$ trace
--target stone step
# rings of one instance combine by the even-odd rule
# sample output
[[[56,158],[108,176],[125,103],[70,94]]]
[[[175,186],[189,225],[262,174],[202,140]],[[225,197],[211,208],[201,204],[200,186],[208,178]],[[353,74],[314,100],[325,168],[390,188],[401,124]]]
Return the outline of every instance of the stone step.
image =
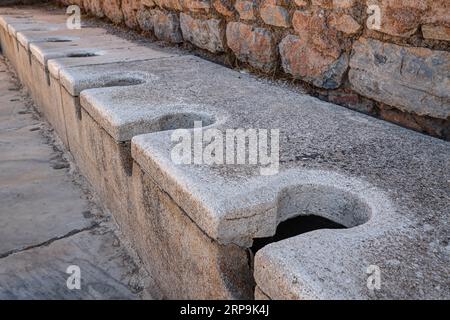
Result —
[[[86,36],[74,41],[77,50],[96,53],[100,55],[75,58],[69,56],[71,42],[48,43],[39,41],[21,47],[32,59],[32,64],[19,64],[22,74],[30,73],[35,99],[70,150],[80,168],[99,194],[137,250],[164,294],[170,298],[250,298],[256,281],[258,298],[290,299],[321,298],[441,298],[450,296],[450,289],[446,284],[448,273],[448,221],[450,210],[450,144],[274,85],[192,56],[180,56],[115,40],[97,41],[102,35],[90,37],[87,29]],[[367,285],[367,270],[380,270],[382,282],[380,290]],[[250,137],[249,144],[235,145],[233,133],[244,139]],[[322,219],[307,225],[301,218],[311,216]],[[37,35],[18,31],[15,36],[31,39]],[[283,225],[290,225],[293,232],[282,235]],[[242,163],[231,161],[241,151]],[[56,31],[40,31],[43,39]],[[6,25],[22,24],[13,20]],[[176,151],[188,151],[181,157]],[[328,230],[332,224],[340,230]],[[310,231],[302,234],[303,226]]]

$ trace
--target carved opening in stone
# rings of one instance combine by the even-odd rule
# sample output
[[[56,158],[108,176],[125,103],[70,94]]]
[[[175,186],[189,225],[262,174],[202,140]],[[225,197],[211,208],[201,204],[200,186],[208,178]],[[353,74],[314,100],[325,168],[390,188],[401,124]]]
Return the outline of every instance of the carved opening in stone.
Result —
[[[71,53],[66,56],[66,57],[73,58],[78,58],[91,57],[98,56],[98,54],[90,52],[84,52],[80,53]]]
[[[129,77],[124,77],[126,78],[121,78],[108,81],[101,85],[101,87],[107,87],[126,86],[130,86],[139,85],[145,83],[146,81],[142,79]]]
[[[316,230],[323,229],[346,229],[356,227],[368,222],[371,216],[371,211],[368,205],[356,195],[345,190],[329,186],[315,185],[303,185],[284,189],[280,194],[278,200],[278,224],[276,234],[271,237],[254,239],[253,245],[251,249],[255,253],[266,245]]]
[[[114,75],[108,75],[108,79],[104,80],[104,79],[97,80],[99,81],[93,85],[89,87],[84,88],[84,90],[88,89],[99,88],[116,87],[123,86],[133,86],[143,84],[147,82],[146,80],[137,76],[135,77],[119,75],[112,74]],[[82,118],[81,107],[79,103],[77,103],[76,112],[77,117],[81,122]]]
[[[29,32],[37,32],[52,31],[52,29],[50,28],[41,28],[35,27],[37,28],[33,28],[24,30],[24,31]],[[24,23],[27,24],[29,23]]]
[[[156,120],[152,129],[151,132],[163,131],[181,129],[189,129],[194,128],[195,122],[200,121],[202,122],[202,128],[213,124],[217,121],[214,116],[205,113],[183,112],[181,113],[176,113],[165,115],[160,118]],[[133,159],[131,153],[131,145],[128,141],[127,143],[121,145],[121,150],[120,155],[122,163],[122,167],[125,168],[125,172],[128,176],[132,176],[132,165]]]
[[[49,38],[45,39],[46,42],[57,43],[73,42],[72,41],[71,39],[63,38]]]
[[[187,129],[194,128],[195,122],[201,122],[203,127],[209,126],[215,123],[216,121],[215,117],[209,114],[205,113],[183,112],[181,113],[175,113],[166,115],[158,119],[156,126],[156,131],[162,131],[180,129]]]

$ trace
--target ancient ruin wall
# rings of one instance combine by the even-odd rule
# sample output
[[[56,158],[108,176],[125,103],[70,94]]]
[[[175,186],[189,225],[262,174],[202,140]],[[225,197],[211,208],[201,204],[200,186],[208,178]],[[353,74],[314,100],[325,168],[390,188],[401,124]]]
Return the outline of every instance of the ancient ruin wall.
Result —
[[[220,56],[231,65],[239,64],[255,71],[288,78],[306,84],[310,92],[326,100],[368,113],[432,135],[450,140],[450,0],[57,0],[64,5],[77,4],[86,11],[99,17],[105,17],[116,23],[151,33],[159,39],[173,43],[189,43],[209,54]]]
[[[52,0],[0,0],[0,7],[4,6],[19,5],[29,5],[46,3]]]

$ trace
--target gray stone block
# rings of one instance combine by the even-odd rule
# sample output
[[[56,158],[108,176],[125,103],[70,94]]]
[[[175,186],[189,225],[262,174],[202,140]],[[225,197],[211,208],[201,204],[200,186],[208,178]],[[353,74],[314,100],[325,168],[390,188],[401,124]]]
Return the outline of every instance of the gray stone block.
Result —
[[[254,283],[252,277],[249,257],[251,253],[241,247],[234,245],[222,245],[204,233],[166,192],[159,187],[149,174],[143,172],[138,165],[134,163],[132,182],[132,197],[134,209],[126,224],[141,257],[166,298],[173,299],[187,298],[194,299],[251,299]]]
[[[445,51],[435,51],[424,48],[404,47],[375,40],[362,38],[354,44],[352,57],[350,61],[350,67],[349,78],[353,89],[359,93],[365,96],[395,107],[401,110],[419,115],[442,119],[448,119],[450,115],[450,79],[449,75],[450,65],[450,53]]]

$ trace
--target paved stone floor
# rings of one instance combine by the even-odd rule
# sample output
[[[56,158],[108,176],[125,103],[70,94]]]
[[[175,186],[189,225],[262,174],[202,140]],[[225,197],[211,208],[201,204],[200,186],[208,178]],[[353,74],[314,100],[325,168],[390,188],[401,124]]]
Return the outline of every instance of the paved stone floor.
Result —
[[[0,54],[0,299],[129,299],[150,298],[149,294],[141,288],[148,286],[146,274],[139,266],[136,259],[119,239],[119,234],[109,215],[103,212],[95,203],[95,196],[70,162],[70,158],[62,149],[51,129],[35,110],[31,102]],[[67,280],[71,275],[66,272],[68,267],[74,265],[80,267],[81,289],[68,290]]]

